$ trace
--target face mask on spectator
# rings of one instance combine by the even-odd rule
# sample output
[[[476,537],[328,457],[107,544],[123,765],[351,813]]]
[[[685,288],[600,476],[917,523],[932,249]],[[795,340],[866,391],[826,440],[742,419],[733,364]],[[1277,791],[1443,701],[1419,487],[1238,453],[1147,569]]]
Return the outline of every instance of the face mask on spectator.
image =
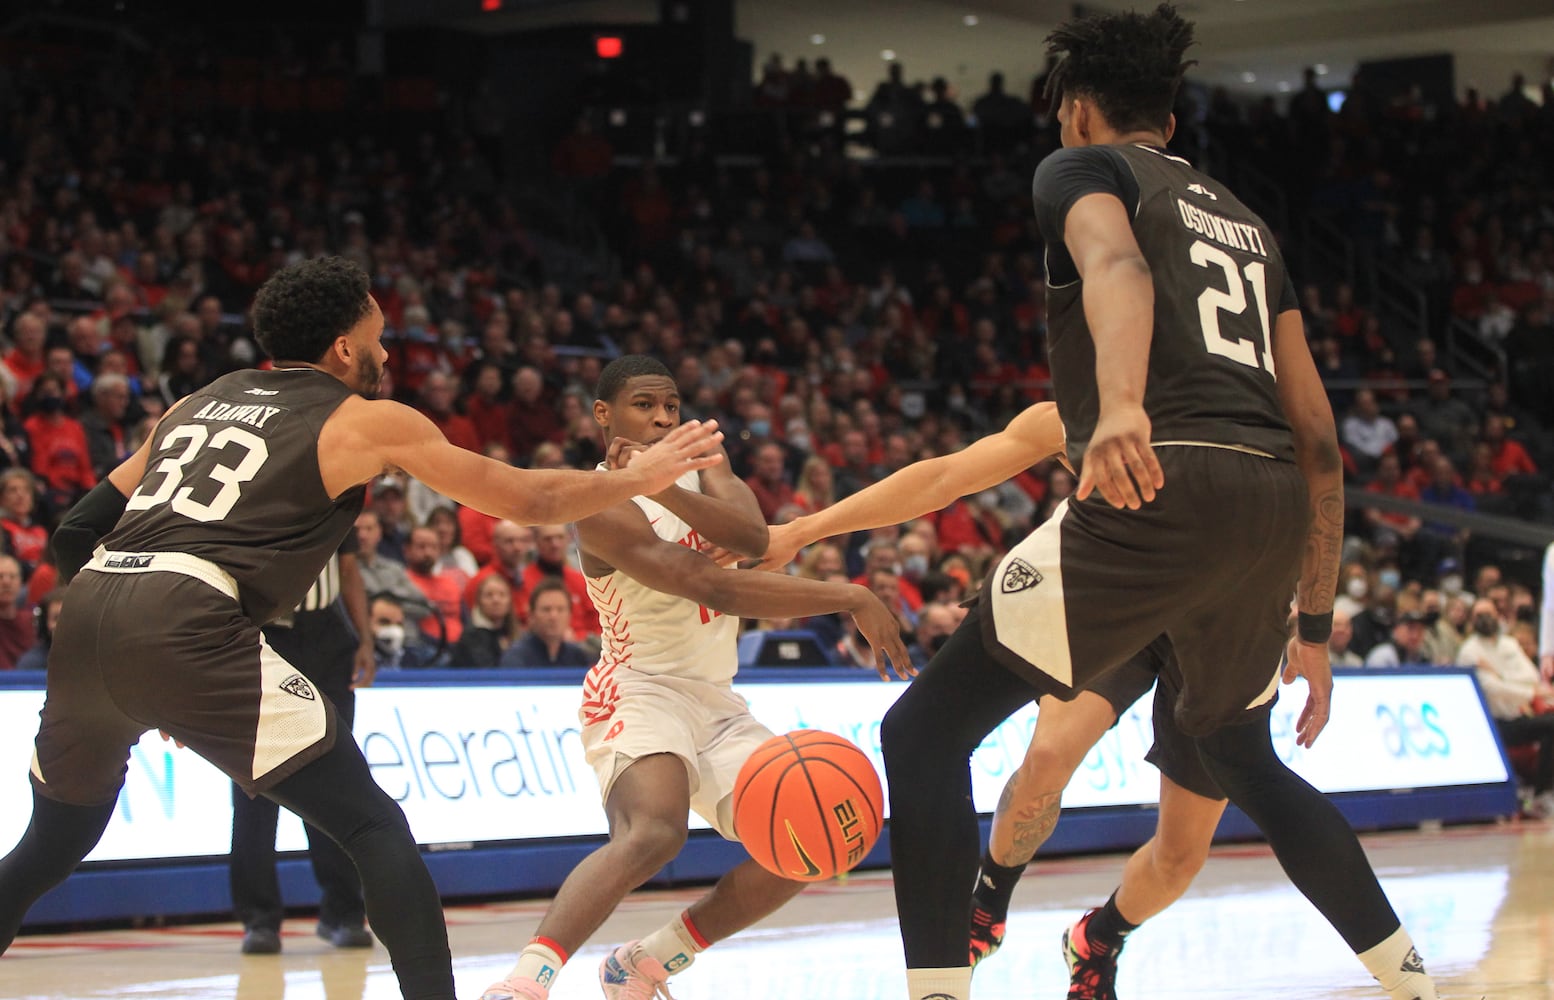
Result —
[[[1427,626],[1433,628],[1439,621],[1442,615],[1438,610],[1426,611],[1423,616],[1424,622]]]
[[[55,396],[46,396],[39,399],[38,404],[39,411],[44,413],[51,414],[60,412],[63,408],[64,404],[64,398]]]
[[[1364,577],[1352,577],[1346,584],[1346,592],[1352,599],[1361,600],[1365,597],[1368,591],[1368,584]]]
[[[932,637],[928,642],[926,647],[930,654],[936,654],[943,647],[950,637],[950,634],[940,634]]]
[[[928,571],[928,559],[926,555],[916,554],[905,557],[903,565],[904,575],[910,579],[920,579]]]
[[[1381,586],[1389,587],[1395,590],[1399,587],[1401,580],[1400,571],[1393,569],[1387,569],[1380,571],[1378,577],[1378,581]]]
[[[1499,623],[1496,617],[1488,615],[1476,615],[1473,620],[1473,628],[1476,633],[1485,637],[1492,637],[1499,633]]]
[[[386,657],[391,659],[398,656],[404,648],[406,636],[404,626],[397,624],[389,624],[377,627],[374,631],[375,646],[378,652]]]
[[[1440,588],[1442,592],[1449,596],[1454,596],[1462,592],[1463,581],[1461,576],[1453,574],[1442,578],[1440,582]]]
[[[789,436],[788,440],[790,445],[799,450],[807,452],[811,450],[812,438],[806,433],[797,433]]]
[[[754,420],[749,423],[748,428],[752,436],[765,438],[770,435],[771,429],[770,422],[765,420]]]

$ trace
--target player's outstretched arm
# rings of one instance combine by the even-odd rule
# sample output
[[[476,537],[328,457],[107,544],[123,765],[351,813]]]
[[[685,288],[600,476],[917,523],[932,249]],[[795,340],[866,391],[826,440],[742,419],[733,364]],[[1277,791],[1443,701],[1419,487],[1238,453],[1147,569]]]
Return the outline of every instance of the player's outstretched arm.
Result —
[[[326,423],[319,437],[319,460],[325,488],[333,497],[389,468],[400,468],[436,491],[487,514],[523,524],[551,524],[581,519],[638,495],[657,493],[688,471],[706,469],[722,461],[716,422],[684,424],[652,447],[632,456],[628,468],[610,471],[520,470],[452,445],[428,418],[411,408],[389,400],[347,399]]]
[[[1344,504],[1342,459],[1330,405],[1307,345],[1300,311],[1288,309],[1276,318],[1274,347],[1280,405],[1293,431],[1297,460],[1308,489],[1310,506],[1307,540],[1297,591],[1299,624],[1288,650],[1287,682],[1298,674],[1307,678],[1311,694],[1297,724],[1299,744],[1310,747],[1328,720],[1332,679],[1326,647],[1340,563],[1343,538]]]
[[[1002,431],[981,438],[959,452],[916,462],[823,510],[770,529],[770,539],[760,569],[777,569],[788,564],[801,548],[826,537],[899,523],[946,507],[956,499],[996,486],[1063,448],[1063,430],[1055,403],[1043,402],[1029,407],[1014,417]]]
[[[887,658],[899,676],[909,677],[913,670],[894,615],[867,588],[857,585],[804,579],[777,574],[724,569],[699,551],[657,537],[639,507],[624,503],[578,523],[579,540],[587,557],[623,572],[651,589],[688,599],[707,608],[740,617],[804,617],[840,612],[851,613],[876,652],[882,678]]]
[[[1119,197],[1100,191],[1083,196],[1067,211],[1063,238],[1083,281],[1083,309],[1095,346],[1099,417],[1085,456],[1075,497],[1083,501],[1096,488],[1112,506],[1135,509],[1154,498],[1156,489],[1163,485],[1163,474],[1150,443],[1151,426],[1143,405],[1153,327],[1154,291],[1151,271],[1132,231],[1128,211]]]
[[[717,448],[724,461],[700,472],[701,493],[685,490],[676,485],[653,495],[654,499],[695,529],[702,538],[733,553],[746,557],[759,557],[767,547],[768,529],[757,500],[748,485],[734,474],[723,449]],[[646,447],[617,437],[607,448],[607,463],[612,468],[624,468],[630,456]]]

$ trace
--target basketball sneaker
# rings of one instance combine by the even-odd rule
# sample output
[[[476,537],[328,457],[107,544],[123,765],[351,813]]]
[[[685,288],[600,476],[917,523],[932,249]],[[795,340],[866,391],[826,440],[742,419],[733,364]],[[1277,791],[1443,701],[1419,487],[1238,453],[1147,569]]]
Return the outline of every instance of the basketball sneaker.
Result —
[[[600,983],[606,1000],[652,1000],[656,998],[674,1000],[667,987],[668,973],[661,963],[644,952],[637,940],[620,946],[601,963],[599,974]]]
[[[1117,1000],[1115,985],[1118,959],[1120,948],[1106,951],[1093,947],[1086,934],[1090,919],[1098,910],[1089,910],[1069,929],[1064,932],[1062,942],[1064,956],[1070,971],[1071,980],[1067,1000]]]
[[[1005,935],[1006,927],[1006,917],[996,915],[993,911],[974,898],[972,902],[970,929],[970,948],[969,963],[974,969],[980,962],[989,958],[999,950]]]
[[[532,979],[526,977],[505,979],[488,987],[478,1000],[548,1000],[548,989]]]

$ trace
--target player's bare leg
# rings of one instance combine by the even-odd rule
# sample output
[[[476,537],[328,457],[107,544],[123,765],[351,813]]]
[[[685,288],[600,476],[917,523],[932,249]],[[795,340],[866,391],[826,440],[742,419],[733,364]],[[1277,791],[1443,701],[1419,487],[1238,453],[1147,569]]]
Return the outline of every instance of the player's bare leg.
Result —
[[[724,875],[709,893],[692,905],[688,911],[689,916],[708,942],[722,940],[755,923],[774,912],[804,889],[806,883],[781,878],[769,872],[753,860],[747,860]]]
[[[1227,804],[1225,800],[1207,798],[1188,790],[1162,775],[1156,834],[1127,860],[1121,885],[1103,906],[1086,912],[1064,935],[1064,948],[1071,975],[1070,996],[1114,997],[1117,960],[1127,935],[1141,923],[1166,909],[1184,893],[1207,859],[1213,836]]]
[[[1116,709],[1104,697],[1084,691],[1069,703],[1050,696],[1040,700],[1035,732],[1021,765],[1009,778],[1000,797],[972,901],[970,959],[972,966],[994,953],[1001,944],[1011,894],[1025,868],[1055,828],[1059,816],[1062,792],[1090,750],[1116,721]]]
[[[678,854],[686,839],[690,797],[689,777],[684,761],[672,754],[653,754],[634,761],[615,780],[605,804],[611,839],[577,865],[564,882],[531,940],[506,980],[489,988],[483,996],[489,1000],[545,997],[550,983],[567,959],[593,935],[624,898],[659,871]]]

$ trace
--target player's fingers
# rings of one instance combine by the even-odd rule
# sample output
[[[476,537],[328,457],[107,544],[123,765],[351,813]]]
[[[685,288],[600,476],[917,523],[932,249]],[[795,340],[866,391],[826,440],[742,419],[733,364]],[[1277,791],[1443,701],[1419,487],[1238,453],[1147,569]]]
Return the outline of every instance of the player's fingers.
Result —
[[[1123,456],[1115,452],[1108,456],[1106,473],[1107,481],[1103,491],[1112,501],[1114,507],[1119,508],[1137,509],[1141,504],[1134,484]]]
[[[1151,464],[1152,452],[1146,442],[1133,449],[1126,462],[1132,482],[1137,486],[1139,494],[1143,502],[1152,502],[1156,495],[1156,477],[1159,472],[1158,462]]]

